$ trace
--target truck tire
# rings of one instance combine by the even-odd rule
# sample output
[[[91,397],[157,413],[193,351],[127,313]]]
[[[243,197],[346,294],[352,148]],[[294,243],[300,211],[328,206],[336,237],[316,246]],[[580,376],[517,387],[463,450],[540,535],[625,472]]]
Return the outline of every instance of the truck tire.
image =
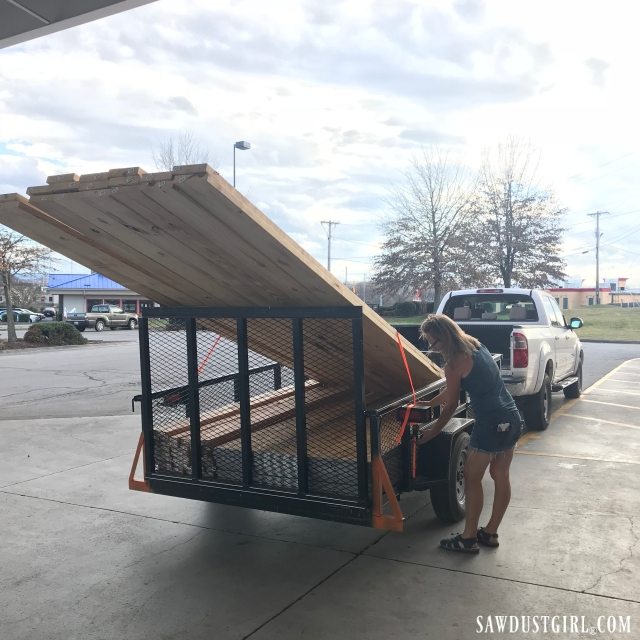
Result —
[[[464,479],[464,468],[468,453],[468,448],[470,436],[464,431],[458,436],[453,445],[451,457],[449,461],[448,483],[433,487],[430,491],[430,498],[434,511],[439,519],[445,523],[455,523],[464,518],[466,510],[465,505],[466,501]]]
[[[103,320],[99,319],[95,321],[95,330],[96,332],[100,332],[104,330],[105,326],[105,322]]]
[[[546,430],[550,422],[551,402],[551,380],[549,374],[545,373],[541,388],[538,393],[528,398],[523,407],[524,418],[527,429],[540,431]]]
[[[77,327],[77,330],[81,332],[84,332],[85,331],[85,327],[84,326],[82,327]]]
[[[574,383],[564,388],[563,391],[565,398],[569,399],[573,399],[581,397],[582,387],[582,382],[583,376],[582,372],[583,362],[581,358],[580,360],[576,374],[578,380]]]
[[[137,327],[137,321],[134,319],[132,318],[128,321],[127,326],[129,330],[135,330]]]

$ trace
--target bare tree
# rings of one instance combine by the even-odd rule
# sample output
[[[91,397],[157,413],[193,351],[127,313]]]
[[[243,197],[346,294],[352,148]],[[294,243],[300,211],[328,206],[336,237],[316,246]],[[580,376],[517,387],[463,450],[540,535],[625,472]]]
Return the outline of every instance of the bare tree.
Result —
[[[374,282],[386,292],[411,292],[432,287],[436,307],[446,289],[475,284],[486,277],[478,253],[470,250],[478,242],[471,205],[475,186],[462,168],[450,162],[446,154],[436,149],[423,151],[422,158],[414,160],[413,166],[405,175],[405,183],[396,190],[390,201],[393,214],[383,227],[386,238],[382,246],[382,254],[376,258]]]
[[[12,294],[12,287],[14,278],[19,275],[26,276],[43,274],[47,265],[51,263],[52,251],[46,247],[36,244],[28,238],[9,230],[4,227],[0,227],[0,273],[6,305],[8,338],[8,342],[16,342],[17,338],[13,313]]]
[[[480,232],[485,241],[485,253],[487,265],[506,288],[515,284],[525,287],[546,287],[566,277],[564,270],[565,264],[559,254],[562,235],[561,219],[566,210],[558,207],[552,192],[541,188],[536,179],[537,163],[534,150],[523,142],[512,139],[494,149],[493,157],[488,153],[481,172],[479,195],[475,207],[480,225]]]
[[[175,138],[171,136],[156,150],[154,149],[152,153],[154,162],[158,170],[163,170],[170,171],[174,166],[207,163],[209,159],[208,151],[200,144],[193,133],[188,130],[179,134]]]
[[[12,304],[16,307],[35,309],[36,307],[41,305],[42,287],[42,281],[39,277],[36,280],[16,277],[12,280],[11,292],[12,290]]]

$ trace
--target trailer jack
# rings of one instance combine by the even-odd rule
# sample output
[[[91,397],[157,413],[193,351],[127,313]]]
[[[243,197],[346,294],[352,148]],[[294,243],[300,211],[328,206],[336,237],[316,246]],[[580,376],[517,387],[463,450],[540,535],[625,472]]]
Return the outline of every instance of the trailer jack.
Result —
[[[371,462],[372,476],[372,503],[373,508],[372,519],[372,524],[376,528],[399,532],[403,532],[404,517],[385,466],[380,456],[374,455]],[[385,495],[392,512],[390,515],[384,513],[384,505],[383,495]]]
[[[142,452],[143,462],[143,469],[145,468],[144,461],[144,434],[140,433],[139,439],[129,477],[129,490],[136,490],[146,492],[150,492],[151,490],[149,483],[145,480],[135,480],[134,478],[138,465],[140,455]]]

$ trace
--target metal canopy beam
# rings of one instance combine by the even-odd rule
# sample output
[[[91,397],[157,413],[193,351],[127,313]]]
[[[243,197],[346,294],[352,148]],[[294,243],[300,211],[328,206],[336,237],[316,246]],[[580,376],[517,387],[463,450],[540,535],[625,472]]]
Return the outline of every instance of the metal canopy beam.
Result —
[[[155,0],[0,0],[0,48],[6,47],[24,42],[44,35],[62,30],[149,3]]]

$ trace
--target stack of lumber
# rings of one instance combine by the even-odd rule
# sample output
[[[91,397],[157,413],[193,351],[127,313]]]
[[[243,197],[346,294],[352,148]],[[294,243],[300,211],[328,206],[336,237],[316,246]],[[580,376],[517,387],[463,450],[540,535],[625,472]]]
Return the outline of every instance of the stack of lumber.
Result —
[[[0,195],[0,223],[15,230],[165,306],[214,307],[310,307],[363,305],[362,301],[211,168],[207,165],[190,165],[159,173],[148,173],[137,167],[86,175],[67,174],[48,177],[46,185],[28,188],[29,200],[17,194]],[[366,305],[363,312],[366,405],[409,393],[411,388],[393,328]],[[308,372],[319,382],[330,382],[330,372],[336,370],[335,358],[350,362],[352,347],[326,332],[313,336],[319,355],[309,359],[316,370]],[[441,377],[441,371],[408,342],[402,341],[414,384],[417,389]],[[272,359],[286,363],[275,344],[265,334],[260,353]]]
[[[316,383],[307,383],[305,408],[307,431],[306,459],[311,492],[347,495],[357,493],[357,456],[353,425],[354,419],[353,397],[347,392],[332,392]],[[252,398],[252,474],[254,484],[292,490],[297,490],[298,472],[294,388],[289,387]],[[201,452],[202,474],[204,478],[223,482],[242,483],[242,448],[240,438],[239,408],[230,405],[201,418]],[[184,423],[169,431],[156,431],[154,441],[157,471],[191,475],[191,440],[188,423]]]

